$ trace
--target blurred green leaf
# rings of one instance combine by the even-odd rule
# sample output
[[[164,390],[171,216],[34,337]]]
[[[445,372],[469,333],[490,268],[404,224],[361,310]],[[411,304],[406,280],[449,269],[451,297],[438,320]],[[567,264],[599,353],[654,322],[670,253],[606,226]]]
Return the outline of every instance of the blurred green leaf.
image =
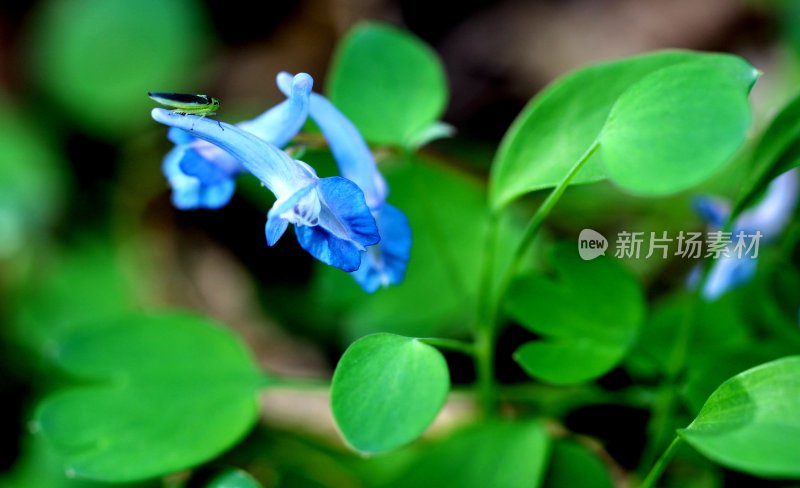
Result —
[[[601,460],[584,447],[574,442],[565,440],[560,440],[554,443],[544,485],[550,488],[577,487],[584,488],[613,488],[614,484],[609,472]]]
[[[331,392],[331,405],[334,417],[344,438],[354,449],[367,453],[373,453],[391,450],[407,444],[423,433],[436,417],[446,400],[450,384],[447,364],[438,350],[416,339],[390,334],[374,334],[358,340],[349,347],[340,360],[334,373]]]
[[[752,162],[750,173],[738,196],[730,218],[735,218],[743,211],[754,204],[763,193],[772,180],[789,170],[800,165],[800,94],[798,94],[775,116],[756,144],[751,157]]]
[[[19,292],[16,304],[14,327],[17,339],[39,353],[46,353],[65,336],[80,328],[133,309],[136,302],[133,291],[133,285],[123,271],[123,265],[116,249],[112,248],[111,243],[98,238],[85,237],[55,256],[47,268],[38,276],[39,281],[29,284],[27,288]]]
[[[214,477],[206,486],[206,488],[260,488],[263,486],[244,471],[232,469],[229,469]]]
[[[709,66],[729,66],[738,59],[728,55],[698,53],[686,51],[661,51],[611,62],[594,65],[574,72],[556,81],[532,99],[505,135],[493,163],[490,185],[490,205],[496,209],[506,205],[523,194],[536,190],[555,186],[598,137],[615,102],[631,86],[646,76],[660,69],[681,63],[702,61]],[[572,184],[599,181],[607,176],[597,152],[585,165],[573,180]]]
[[[248,437],[242,449],[236,449],[238,453],[246,453],[244,458],[237,458],[234,454],[227,457],[242,465],[252,466],[252,473],[257,473],[266,486],[274,486],[277,480],[280,486],[299,487],[328,487],[357,488],[386,485],[381,482],[398,470],[395,464],[403,465],[403,459],[410,449],[401,449],[384,455],[367,457],[348,449],[342,449],[340,443],[334,441],[328,436],[319,437],[299,429],[290,429],[260,424]],[[254,453],[258,461],[253,459]]]
[[[678,431],[681,437],[709,458],[727,467],[763,477],[800,478],[800,355],[777,360],[746,371],[726,381],[712,394],[695,420],[685,429]]]
[[[506,422],[496,421],[474,424],[455,433],[428,448],[409,469],[393,486],[401,487],[436,488],[448,486],[463,488],[528,488],[540,486],[546,469],[549,451],[549,440],[542,425],[537,421]]]
[[[0,473],[0,488],[109,488],[113,486],[105,483],[67,477],[63,466],[59,457],[47,443],[37,436],[26,436],[24,440],[24,446],[19,458],[10,471]],[[112,484],[117,488],[153,488],[160,487],[160,483],[150,482],[130,484]]]
[[[51,223],[63,206],[68,184],[64,161],[58,154],[51,141],[30,121],[0,98],[0,152],[3,156],[0,160],[0,259],[10,257],[27,247],[33,237]]]
[[[149,109],[152,103],[146,96],[147,91],[199,91],[196,81],[207,42],[206,24],[201,5],[189,0],[76,0],[68,2],[51,0],[43,3],[32,23],[28,53],[36,81],[48,94],[89,132],[108,137],[119,137],[149,122]]]
[[[35,427],[62,455],[68,473],[85,478],[115,482],[138,480],[168,474],[206,461],[216,456],[242,438],[256,419],[258,411],[256,394],[263,378],[243,345],[229,332],[203,318],[182,314],[169,313],[156,315],[138,315],[108,321],[94,329],[80,331],[59,342],[56,358],[58,365],[82,383],[53,394],[40,403],[35,416]]]
[[[757,307],[742,307],[742,313],[749,315],[751,321],[757,322],[763,326],[767,333],[791,347],[800,348],[800,327],[798,327],[798,310],[800,310],[800,296],[797,292],[800,288],[800,269],[779,249],[765,249],[759,258],[759,267],[755,278],[744,291],[750,292],[748,305],[757,304]]]
[[[447,102],[448,91],[443,67],[435,52],[412,34],[387,25],[372,22],[360,24],[346,36],[336,50],[329,75],[328,93],[332,102],[350,118],[369,142],[381,144],[408,145],[424,137],[420,134],[427,133],[443,111]]]
[[[749,63],[740,60],[736,71],[712,68],[702,62],[684,63],[659,70],[643,78],[622,94],[616,102],[598,139],[602,158],[609,178],[632,193],[650,195],[663,195],[686,189],[705,180],[731,159],[744,143],[752,118],[747,96],[759,73]],[[751,80],[741,81],[749,73]]]
[[[539,275],[530,275],[517,278],[511,285],[505,306],[508,313],[528,329],[544,336],[543,340],[532,341],[522,345],[514,354],[514,358],[532,377],[556,384],[569,384],[583,382],[605,374],[620,362],[629,350],[637,334],[645,313],[645,303],[641,285],[622,265],[605,256],[591,261],[580,260],[574,244],[562,244],[554,249],[552,260],[555,276],[551,278]]]
[[[391,187],[390,201],[407,215],[412,231],[413,240],[410,260],[405,280],[399,285],[380,290],[374,295],[366,295],[347,274],[326,266],[318,266],[311,297],[330,322],[333,308],[339,311],[332,326],[343,327],[350,340],[375,332],[389,332],[416,337],[464,334],[476,307],[481,262],[483,258],[485,236],[488,226],[488,214],[485,191],[479,181],[462,172],[449,168],[430,160],[419,158],[407,163],[391,160],[380,163]],[[498,269],[502,270],[510,258],[519,226],[512,215],[501,229],[501,237],[497,247]],[[324,323],[325,316],[318,323]]]
[[[711,302],[703,301],[697,305],[694,318],[696,324],[688,352],[688,359],[691,363],[695,358],[706,357],[715,357],[719,354],[725,354],[729,351],[746,348],[754,339],[742,309],[742,304],[762,306],[745,290],[734,290]],[[677,338],[679,326],[687,317],[692,298],[688,292],[682,292],[656,303],[640,331],[636,343],[626,361],[633,372],[640,377],[657,377],[666,371],[673,346]],[[719,379],[714,387],[732,375],[746,368],[740,368]],[[706,394],[700,402],[705,402]]]

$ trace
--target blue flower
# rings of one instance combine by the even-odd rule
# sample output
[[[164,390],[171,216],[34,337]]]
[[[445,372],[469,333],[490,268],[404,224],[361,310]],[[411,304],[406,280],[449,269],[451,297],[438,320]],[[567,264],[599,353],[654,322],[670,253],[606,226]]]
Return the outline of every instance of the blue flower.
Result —
[[[328,264],[349,272],[359,269],[362,254],[368,246],[377,244],[380,240],[378,228],[360,188],[354,183],[342,177],[319,178],[311,167],[300,161],[296,161],[272,144],[241,128],[194,116],[179,115],[164,109],[157,108],[152,111],[153,119],[174,129],[180,129],[223,150],[240,163],[243,168],[254,175],[275,195],[277,200],[269,212],[265,229],[268,244],[273,245],[284,233],[290,223],[295,225],[297,237],[301,246],[316,258]],[[206,183],[213,172],[197,178]]]
[[[798,199],[798,191],[797,170],[792,170],[776,178],[769,186],[762,200],[753,207],[742,213],[733,224],[731,234],[734,241],[741,231],[748,237],[760,233],[759,242],[767,242],[779,236],[790,220]],[[732,253],[714,261],[702,291],[704,298],[712,301],[731,289],[750,281],[755,274],[757,260],[749,256],[738,257]],[[727,201],[702,196],[695,201],[695,209],[709,224],[712,229],[717,230],[721,229],[727,220],[730,213],[730,206]],[[690,281],[696,281],[699,277],[696,271]]]
[[[235,187],[234,173],[228,178],[221,179],[215,183],[203,183],[200,179],[185,173],[181,168],[181,163],[189,159],[201,157],[197,152],[191,149],[188,144],[184,145],[176,141],[177,146],[167,153],[162,166],[162,170],[172,189],[172,201],[175,207],[182,210],[201,208],[207,208],[214,209],[226,205],[234,193]],[[184,131],[170,130],[169,135],[170,139],[175,141],[182,137],[176,133]],[[194,164],[202,164],[202,162],[195,162]]]
[[[342,176],[356,183],[363,192],[367,203],[377,223],[381,236],[381,243],[371,247],[363,254],[361,266],[352,276],[367,292],[373,292],[382,286],[387,286],[400,283],[403,279],[408,263],[411,246],[411,230],[407,219],[401,211],[386,202],[388,187],[383,177],[378,170],[373,156],[365,141],[355,126],[325,97],[312,92],[310,96],[309,114],[319,127],[323,134],[337,163]],[[296,78],[287,73],[280,73],[277,79],[279,88],[288,96],[293,89],[292,80]]]
[[[235,191],[235,179],[244,169],[240,163],[227,152],[214,145],[181,130],[172,128],[167,137],[177,145],[166,155],[162,169],[172,188],[172,201],[178,209],[206,208],[217,209],[227,204]],[[307,118],[309,106],[309,95],[314,81],[309,75],[302,73],[289,80],[288,98],[255,119],[238,124],[238,127],[253,134],[274,146],[283,147],[300,131]]]

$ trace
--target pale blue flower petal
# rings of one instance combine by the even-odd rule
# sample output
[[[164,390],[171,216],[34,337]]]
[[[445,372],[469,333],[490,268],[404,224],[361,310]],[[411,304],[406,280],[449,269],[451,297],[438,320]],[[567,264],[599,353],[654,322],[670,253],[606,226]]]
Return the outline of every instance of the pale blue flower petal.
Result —
[[[361,265],[358,270],[352,273],[353,278],[361,285],[364,290],[370,293],[374,292],[381,287],[396,285],[402,282],[408,263],[412,241],[411,230],[407,218],[400,210],[388,204],[384,204],[380,211],[375,214],[381,240],[379,244],[369,247],[362,257]]]
[[[376,223],[367,206],[363,193],[352,181],[339,177],[332,177],[319,180],[318,191],[323,204],[319,216],[319,226],[297,226],[296,231],[300,245],[320,261],[347,271],[354,271],[358,269],[361,261],[361,253],[368,246],[376,244],[381,240]]]
[[[732,289],[742,285],[750,281],[755,274],[757,264],[757,260],[746,257],[739,258],[735,257],[723,257],[714,261],[702,291],[703,297],[708,300],[713,300]]]
[[[777,238],[791,219],[798,200],[798,191],[797,170],[792,170],[778,177],[770,184],[761,200],[738,217],[731,228],[731,240],[735,243],[740,232],[744,232],[748,245],[753,244],[748,237],[760,233],[761,237],[755,245],[759,245]],[[728,291],[749,281],[754,276],[757,260],[747,256],[738,257],[733,254],[729,257],[721,257],[712,262],[710,271],[702,291],[703,297],[709,300],[715,299]],[[699,214],[707,220],[712,228],[721,229],[728,217],[730,211],[728,203],[722,200],[710,198],[698,198],[695,203],[695,207]],[[690,285],[696,288],[699,277],[698,271],[694,271],[690,279]]]
[[[282,218],[278,216],[271,217],[268,217],[265,227],[265,233],[267,240],[267,244],[272,247],[283,235],[287,229],[289,224],[288,220]]]
[[[190,145],[179,146],[183,151],[183,156],[180,161],[180,168],[185,174],[197,178],[207,184],[214,184],[224,180],[234,178],[236,173],[232,173],[226,170],[224,166],[216,164],[202,155]],[[217,148],[225,157],[230,158],[228,154]],[[205,141],[199,141],[205,143]]]
[[[235,192],[235,180],[231,179],[223,180],[216,184],[210,185],[202,185],[200,198],[202,207],[210,209],[218,209],[228,204]]]
[[[301,130],[307,119],[309,111],[309,99],[313,84],[313,80],[311,76],[305,73],[299,73],[288,81],[287,99],[264,113],[255,119],[236,124],[241,128],[278,147],[282,147],[289,143],[297,134]]]
[[[380,207],[385,201],[388,190],[384,179],[378,170],[373,156],[368,146],[358,130],[333,104],[324,97],[315,93],[310,94],[310,115],[322,132],[336,161],[342,176],[356,183],[363,190],[368,206],[373,209]],[[278,75],[278,85],[285,95],[291,95],[293,77],[285,72]]]
[[[772,181],[768,187],[764,197],[755,205],[742,213],[737,219],[734,226],[734,232],[743,231],[749,233],[760,231],[766,240],[776,239],[791,219],[798,200],[798,171],[794,169],[783,174]]]
[[[235,183],[233,179],[222,180],[214,184],[206,185],[196,178],[185,174],[180,167],[180,162],[184,157],[184,150],[179,146],[169,152],[165,158],[162,169],[172,188],[172,201],[174,206],[179,209],[184,210],[200,208],[217,209],[228,203],[235,190]]]
[[[696,213],[702,218],[713,228],[718,229],[723,227],[730,213],[730,204],[725,199],[703,196],[694,198],[693,206]]]
[[[282,216],[290,212],[297,214],[301,213],[299,206],[302,200],[308,196],[308,194],[316,188],[317,180],[313,183],[299,190],[283,201],[277,201],[269,212],[265,230],[268,245],[273,246],[285,232],[290,222],[288,219]],[[309,224],[316,225],[318,222],[318,209],[317,214]]]

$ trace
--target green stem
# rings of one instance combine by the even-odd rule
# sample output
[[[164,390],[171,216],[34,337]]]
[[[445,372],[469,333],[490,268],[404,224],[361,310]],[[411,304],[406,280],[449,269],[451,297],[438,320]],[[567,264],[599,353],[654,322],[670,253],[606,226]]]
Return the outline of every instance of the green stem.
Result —
[[[640,486],[640,488],[654,488],[667,466],[678,450],[681,444],[681,438],[676,436],[668,447],[654,465]]]
[[[650,439],[642,457],[640,469],[644,469],[651,465],[657,453],[672,433],[672,418],[677,405],[680,377],[685,368],[688,358],[698,312],[702,305],[702,291],[713,267],[713,263],[706,261],[701,264],[700,278],[690,297],[689,302],[685,315],[679,325],[665,368],[665,378],[652,409],[652,415],[649,425]],[[729,219],[722,228],[722,232],[730,232],[734,222]]]
[[[495,413],[496,397],[494,374],[495,325],[492,319],[492,291],[493,273],[499,224],[499,219],[496,214],[490,214],[484,248],[484,257],[480,280],[478,312],[478,321],[476,326],[475,347],[475,358],[479,397],[484,415],[491,416]]]
[[[467,355],[474,356],[475,354],[475,346],[471,343],[459,340],[442,338],[421,338],[420,341],[422,342],[438,348],[459,352]]]
[[[571,182],[583,166],[600,147],[600,143],[595,141],[572,166],[568,172],[551,192],[538,209],[532,218],[525,230],[516,250],[511,263],[504,277],[504,282],[512,279],[524,259],[530,245],[538,233],[544,222]]]
[[[584,165],[601,146],[596,140],[574,164],[533,215],[518,244],[511,262],[504,274],[496,293],[494,293],[493,280],[497,239],[500,219],[497,211],[489,215],[489,225],[486,236],[484,263],[480,281],[478,319],[475,338],[476,364],[478,380],[478,389],[485,415],[493,415],[497,401],[494,373],[494,352],[501,305],[509,286],[524,258],[530,245],[538,233],[546,219],[570,183]]]

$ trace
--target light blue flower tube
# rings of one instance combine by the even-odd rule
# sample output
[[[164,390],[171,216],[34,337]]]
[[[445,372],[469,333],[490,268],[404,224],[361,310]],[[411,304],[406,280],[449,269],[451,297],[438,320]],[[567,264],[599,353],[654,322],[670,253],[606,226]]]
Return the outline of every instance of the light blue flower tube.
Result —
[[[243,168],[254,175],[275,195],[277,200],[269,212],[265,232],[269,246],[273,245],[283,234],[290,223],[295,225],[299,244],[316,258],[332,266],[351,272],[359,269],[362,251],[380,241],[378,228],[361,191],[353,182],[341,177],[319,178],[309,165],[294,160],[275,146],[238,127],[198,117],[179,115],[157,107],[152,112],[153,119],[162,124],[181,130],[216,146],[240,162]]]
[[[171,129],[167,137],[177,145],[165,157],[163,171],[173,189],[172,200],[176,207],[181,209],[204,208],[216,209],[226,205],[234,193],[236,176],[245,170],[240,163],[227,152],[210,143],[178,129]],[[255,119],[237,124],[238,127],[253,134],[274,146],[283,147],[299,132],[308,117],[309,99],[313,81],[309,75],[302,73],[289,80],[289,94],[286,100],[271,108]]]

